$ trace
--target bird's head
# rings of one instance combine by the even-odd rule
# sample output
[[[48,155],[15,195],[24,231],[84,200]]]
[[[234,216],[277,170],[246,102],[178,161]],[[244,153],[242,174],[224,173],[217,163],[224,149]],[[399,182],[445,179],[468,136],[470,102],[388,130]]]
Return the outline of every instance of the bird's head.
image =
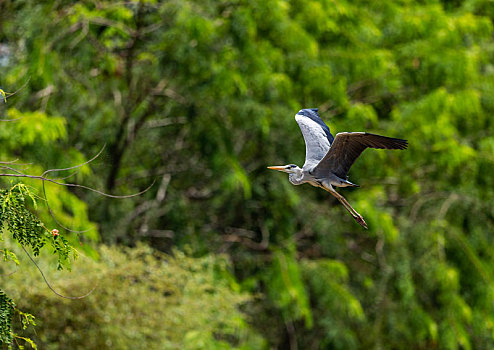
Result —
[[[288,164],[290,165],[278,166],[271,166],[267,167],[268,169],[275,170],[291,174],[293,173],[297,173],[301,170],[297,165],[293,164]]]

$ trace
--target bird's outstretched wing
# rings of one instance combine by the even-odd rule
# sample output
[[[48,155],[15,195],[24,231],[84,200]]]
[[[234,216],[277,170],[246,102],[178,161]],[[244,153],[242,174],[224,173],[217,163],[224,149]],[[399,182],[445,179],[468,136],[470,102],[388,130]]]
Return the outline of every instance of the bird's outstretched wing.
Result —
[[[302,109],[296,114],[295,118],[302,132],[306,146],[306,159],[303,167],[305,168],[308,166],[315,167],[327,153],[333,140],[333,136],[330,132],[329,128],[318,115],[318,108],[314,108],[310,109]]]
[[[313,172],[315,176],[326,176],[330,171],[342,179],[346,179],[348,171],[355,161],[366,148],[389,149],[406,149],[408,145],[407,140],[382,136],[363,132],[343,132],[337,134],[328,152],[314,169]]]

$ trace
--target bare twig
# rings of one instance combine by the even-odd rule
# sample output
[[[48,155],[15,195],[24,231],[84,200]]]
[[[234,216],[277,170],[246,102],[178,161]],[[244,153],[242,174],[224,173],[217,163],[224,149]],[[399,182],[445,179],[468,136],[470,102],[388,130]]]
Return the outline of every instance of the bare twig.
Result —
[[[11,161],[0,161],[0,164],[14,164],[15,162],[15,165],[32,165],[32,163],[18,163],[16,162],[20,159],[17,158]]]
[[[23,118],[24,117],[18,117],[20,118],[10,119],[0,119],[0,121],[9,122],[11,122],[19,120]]]
[[[159,188],[157,192],[156,197],[154,200],[145,201],[135,208],[131,214],[127,217],[124,223],[124,226],[128,226],[135,218],[144,213],[152,209],[158,208],[165,198],[167,189],[171,179],[171,174],[164,174]],[[147,237],[147,230],[143,230]]]
[[[222,235],[223,241],[233,243],[238,243],[242,244],[247,247],[254,250],[262,251],[267,249],[269,245],[269,233],[266,228],[261,227],[262,240],[259,242],[254,241],[253,238],[257,235],[256,232],[241,228],[229,227],[226,229],[227,235]]]
[[[41,176],[32,175],[24,174],[18,174],[0,173],[0,177],[7,177],[28,178],[35,179],[47,182],[46,181],[62,186],[80,188],[97,193],[101,195],[106,197],[119,199],[130,198],[138,196],[146,192],[154,185],[155,181],[149,186],[144,190],[130,195],[112,195],[90,187],[82,185],[69,183],[63,183]]]
[[[163,127],[176,124],[185,124],[187,121],[185,117],[177,117],[175,118],[170,118],[155,120],[151,120],[146,122],[145,124],[145,128],[154,128]]]
[[[63,295],[56,291],[51,285],[46,278],[43,272],[39,266],[33,258],[28,252],[25,248],[24,245],[20,244],[23,250],[39,271],[46,284],[53,293],[60,297],[73,300],[82,299],[90,295],[97,287],[97,286],[93,287],[89,292],[81,296],[72,297]]]
[[[87,186],[77,184],[63,183],[47,177],[48,174],[52,172],[58,172],[81,168],[81,167],[90,163],[100,156],[106,146],[103,146],[101,150],[92,158],[85,162],[71,167],[55,169],[50,169],[43,172],[41,176],[31,175],[26,174],[14,168],[4,165],[0,165],[0,169],[9,169],[12,173],[0,174],[0,176],[9,177],[15,177],[36,179],[42,181],[43,194],[49,212],[54,221],[61,227],[68,231],[76,233],[83,233],[88,231],[91,229],[85,230],[73,230],[63,225],[55,216],[49,204],[47,197],[45,183],[46,181],[54,183],[61,186],[74,187],[85,189],[97,193],[106,197],[119,199],[124,198],[131,198],[142,194],[146,192],[154,185],[154,181],[149,187],[139,193],[128,195],[114,195],[105,193]],[[75,174],[73,173],[60,179],[63,180]]]
[[[12,167],[7,166],[3,165],[0,165],[0,169],[5,169],[15,172],[19,174],[24,174],[21,171]]]
[[[7,277],[12,275],[18,271],[18,266],[15,267],[17,268],[13,271],[9,273],[4,274],[0,274],[0,276],[2,276]]]
[[[83,163],[71,167],[56,169],[50,169],[45,171],[41,176],[45,177],[48,173],[53,172],[61,171],[65,171],[79,168],[90,163],[100,156],[106,146],[106,143],[97,154],[87,161]]]
[[[461,198],[455,193],[453,191],[449,196],[444,202],[439,211],[438,215],[437,215],[440,220],[444,219],[449,209],[453,203],[455,201]]]
[[[26,86],[29,82],[31,78],[32,77],[28,77],[27,81],[19,88],[15,91],[13,93],[9,93],[5,92],[6,96],[10,97],[15,95],[20,91],[26,87]]]
[[[89,231],[92,229],[82,230],[73,230],[63,225],[56,217],[49,204],[49,202],[47,198],[46,190],[45,186],[45,182],[43,181],[42,185],[43,193],[46,205],[50,214],[50,215],[52,218],[57,224],[58,225],[64,229],[70,232],[77,233],[84,233]]]

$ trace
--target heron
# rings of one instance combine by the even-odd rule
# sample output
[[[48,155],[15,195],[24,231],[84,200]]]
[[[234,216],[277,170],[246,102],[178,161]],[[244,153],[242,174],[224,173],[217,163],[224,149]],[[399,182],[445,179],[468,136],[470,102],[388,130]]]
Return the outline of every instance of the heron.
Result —
[[[340,132],[333,137],[329,128],[320,117],[317,108],[301,109],[294,117],[302,132],[306,147],[305,163],[302,168],[294,164],[290,164],[282,166],[269,166],[268,169],[276,170],[289,174],[289,181],[294,185],[299,185],[307,183],[325,190],[335,197],[361,226],[367,229],[368,227],[364,219],[349,203],[343,196],[336,191],[334,187],[360,187],[348,180],[348,172],[356,160],[366,148],[405,150],[408,146],[408,141],[403,139],[389,137],[363,132]]]

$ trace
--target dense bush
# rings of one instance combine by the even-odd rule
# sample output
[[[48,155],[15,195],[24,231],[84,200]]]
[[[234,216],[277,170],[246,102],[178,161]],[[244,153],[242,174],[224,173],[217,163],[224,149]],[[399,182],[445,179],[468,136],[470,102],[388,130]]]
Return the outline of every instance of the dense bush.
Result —
[[[26,264],[16,273],[8,277],[2,277],[2,288],[17,301],[18,307],[35,315],[37,326],[23,333],[33,339],[40,349],[195,349],[263,348],[264,341],[248,324],[249,319],[240,309],[249,307],[253,297],[239,291],[239,287],[231,276],[230,265],[226,257],[209,255],[201,258],[191,258],[178,251],[171,255],[158,254],[146,246],[141,245],[137,247],[121,249],[103,246],[98,249],[102,260],[96,261],[86,258],[75,262],[73,273],[57,273],[45,266],[45,272],[56,290],[68,296],[84,293],[94,288],[90,295],[80,300],[66,300],[55,295],[44,284],[38,271]],[[51,260],[45,255],[43,261]]]

